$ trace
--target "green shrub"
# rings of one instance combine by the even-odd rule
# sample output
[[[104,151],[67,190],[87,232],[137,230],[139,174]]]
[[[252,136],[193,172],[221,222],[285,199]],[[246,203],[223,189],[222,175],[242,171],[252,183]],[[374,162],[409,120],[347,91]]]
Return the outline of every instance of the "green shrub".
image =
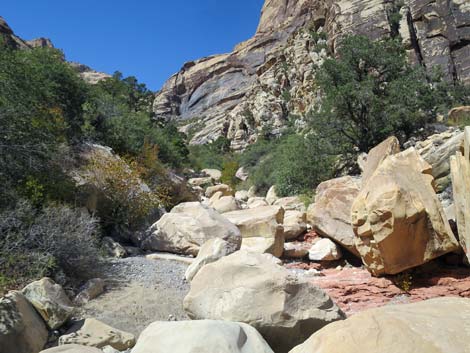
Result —
[[[438,107],[448,100],[446,86],[439,75],[428,75],[422,67],[413,66],[407,63],[406,53],[399,40],[391,39],[373,42],[366,37],[358,36],[350,36],[341,41],[337,58],[325,60],[316,78],[324,94],[321,109],[311,115],[313,129],[325,139],[334,142],[342,151],[350,151],[356,148],[360,151],[365,152],[389,136],[394,134],[405,139],[428,122],[435,121]]]
[[[238,182],[238,180],[235,175],[236,175],[237,170],[239,169],[239,165],[237,161],[233,160],[228,160],[223,163],[222,170],[221,182],[230,186],[235,190]]]
[[[189,147],[190,152],[189,156],[190,164],[194,169],[200,170],[208,168],[218,169],[221,170],[225,161],[231,158],[230,147],[230,140],[224,137],[219,137],[218,139],[210,143],[202,145],[195,145]]]
[[[31,281],[44,276],[53,276],[58,273],[64,273],[71,278],[84,276],[97,265],[99,259],[98,252],[98,221],[82,211],[65,206],[50,206],[43,209],[36,209],[29,203],[25,201],[19,201],[16,206],[0,213],[0,293],[8,289],[20,287]]]
[[[282,141],[276,149],[274,157],[275,166],[274,177],[277,192],[279,196],[297,195],[303,193],[310,193],[319,183],[332,177],[333,166],[335,158],[330,155],[322,142],[315,138],[310,138],[300,135],[291,135]]]

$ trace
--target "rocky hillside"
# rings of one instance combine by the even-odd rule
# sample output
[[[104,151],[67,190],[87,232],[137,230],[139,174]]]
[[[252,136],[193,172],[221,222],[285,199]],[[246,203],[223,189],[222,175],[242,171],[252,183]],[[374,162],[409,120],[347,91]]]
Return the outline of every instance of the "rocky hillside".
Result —
[[[158,118],[179,120],[183,130],[191,137],[191,143],[200,144],[212,141],[222,135],[232,140],[232,148],[238,150],[255,140],[258,133],[266,126],[275,133],[284,126],[288,115],[305,113],[317,100],[314,78],[315,68],[327,54],[327,48],[334,52],[342,35],[353,33],[366,35],[373,39],[400,34],[409,53],[410,60],[418,63],[429,69],[440,67],[448,79],[470,82],[470,7],[465,0],[438,1],[422,0],[391,1],[387,0],[266,0],[263,8],[259,26],[253,38],[236,46],[231,53],[213,56],[186,63],[181,70],[170,78],[156,95],[153,109]]]

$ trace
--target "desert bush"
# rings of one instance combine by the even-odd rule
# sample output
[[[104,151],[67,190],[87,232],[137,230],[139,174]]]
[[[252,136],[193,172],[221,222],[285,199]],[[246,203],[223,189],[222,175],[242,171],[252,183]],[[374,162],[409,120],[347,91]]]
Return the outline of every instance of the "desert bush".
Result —
[[[235,190],[238,182],[238,180],[235,175],[239,167],[239,163],[235,160],[228,160],[223,163],[222,167],[222,171],[221,182],[230,186]]]
[[[396,135],[405,139],[425,124],[435,120],[439,107],[449,100],[447,85],[439,73],[427,73],[423,67],[410,65],[407,61],[406,53],[400,41],[395,39],[389,39],[375,42],[363,36],[351,36],[341,40],[337,58],[327,59],[318,72],[316,79],[324,94],[320,110],[312,112],[312,126],[317,133],[329,141],[334,141],[340,151],[350,151],[354,149],[365,152],[392,134]]]
[[[61,205],[53,205],[39,210],[26,201],[22,200],[13,207],[0,213],[0,292],[10,288],[20,287],[30,281],[45,276],[53,276],[57,273],[63,272],[70,278],[76,278],[84,275],[94,267],[99,259],[98,246],[99,227],[98,221],[86,212]]]
[[[98,154],[93,154],[89,159],[88,163],[83,169],[82,176],[86,183],[87,193],[93,194],[94,193],[98,194],[97,213],[101,220],[105,230],[111,233],[121,229],[126,230],[133,230],[137,229],[144,224],[147,218],[166,202],[167,195],[159,190],[151,190],[143,181],[143,174],[146,170],[135,161],[129,161],[129,163],[118,157],[114,156],[105,156]]]
[[[274,154],[275,167],[274,178],[277,192],[279,196],[297,195],[303,193],[310,193],[319,183],[332,177],[333,168],[335,157],[329,152],[327,143],[313,136],[295,135],[287,136],[277,147]]]
[[[213,168],[221,170],[225,161],[229,160],[232,156],[230,150],[230,140],[224,137],[219,137],[218,139],[210,143],[202,145],[198,145],[190,146],[189,150],[190,150],[189,158],[190,164],[194,169],[201,170],[207,168]]]

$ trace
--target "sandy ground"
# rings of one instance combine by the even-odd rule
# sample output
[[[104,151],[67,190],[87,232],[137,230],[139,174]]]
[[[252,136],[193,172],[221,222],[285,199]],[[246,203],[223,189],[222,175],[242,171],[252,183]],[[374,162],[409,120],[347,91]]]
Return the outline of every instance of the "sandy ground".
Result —
[[[184,275],[187,265],[176,261],[160,260],[150,260],[143,257],[133,257],[125,259],[111,259],[100,270],[99,277],[106,281],[106,292],[81,308],[79,315],[83,318],[95,318],[113,327],[138,335],[151,323],[155,321],[166,321],[170,319],[183,320],[188,319],[182,308],[183,299],[189,290],[189,286],[184,279]]]

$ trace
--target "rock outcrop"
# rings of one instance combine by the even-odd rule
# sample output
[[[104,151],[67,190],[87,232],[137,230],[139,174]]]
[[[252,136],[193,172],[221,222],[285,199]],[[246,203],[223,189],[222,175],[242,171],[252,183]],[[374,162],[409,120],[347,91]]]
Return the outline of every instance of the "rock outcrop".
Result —
[[[464,148],[463,155],[460,151],[456,153],[456,155],[451,157],[450,163],[451,167],[452,181],[455,204],[455,213],[460,245],[464,251],[467,263],[470,263],[470,127],[465,127]]]
[[[312,333],[329,323],[344,318],[344,315],[325,293],[317,287],[291,276],[288,271],[279,265],[280,261],[271,255],[251,253],[241,250],[235,253],[203,267],[193,279],[190,291],[184,300],[184,308],[190,318],[195,319],[206,319],[236,321],[243,322],[251,325],[259,331],[267,341],[273,350],[281,353],[286,352],[294,346],[302,342]]]
[[[194,144],[206,143],[222,136],[230,138],[234,149],[242,149],[255,140],[257,135],[263,128],[268,127],[277,135],[285,125],[289,114],[303,114],[316,104],[318,99],[314,79],[315,71],[327,55],[325,44],[335,52],[343,36],[350,33],[365,35],[375,40],[384,37],[401,35],[411,61],[418,63],[429,69],[440,67],[448,79],[470,82],[470,11],[467,1],[463,0],[303,0],[265,0],[259,26],[253,38],[236,46],[231,53],[213,56],[186,63],[179,72],[170,78],[156,95],[153,110],[158,117],[177,120]],[[327,43],[322,37],[325,32]]]
[[[66,335],[61,336],[59,339],[59,345],[77,344],[91,347],[102,348],[106,346],[110,346],[119,351],[123,351],[133,347],[135,344],[136,340],[134,335],[111,327],[95,319],[91,318],[89,319],[85,319],[82,326],[76,331]]]
[[[289,353],[331,353],[335,352],[348,353],[393,353],[397,352],[408,353],[424,352],[429,353],[467,353],[469,349],[467,343],[470,338],[470,333],[462,327],[470,318],[470,300],[459,298],[440,298],[413,304],[385,306],[381,308],[369,310],[355,315],[343,321],[333,323],[317,332],[304,343],[293,349]]]
[[[372,175],[362,189],[352,206],[352,222],[356,236],[355,241],[356,246],[366,267],[373,275],[395,274],[407,269],[420,265],[446,253],[458,250],[458,243],[454,236],[442,207],[432,186],[433,179],[430,165],[419,156],[415,149],[411,148],[403,152],[387,157]]]
[[[28,301],[20,292],[11,292],[4,297],[0,299],[0,352],[5,353],[15,352],[16,353],[36,353],[42,350],[47,341],[48,333],[46,326],[31,304]]]
[[[44,278],[27,285],[22,291],[25,296],[32,304],[47,324],[52,329],[56,329],[63,325],[71,316],[73,314],[74,308],[73,304],[65,293],[64,289],[49,278]]]
[[[132,353],[166,353],[170,352],[185,353],[274,353],[261,336],[254,328],[247,324],[223,321],[209,320],[202,320],[198,321],[162,322],[154,322],[143,331]]]
[[[359,255],[355,246],[355,237],[351,221],[351,211],[352,205],[360,190],[361,184],[361,179],[348,176],[325,181],[316,188],[315,202],[308,208],[307,215],[307,220],[320,235],[330,238],[342,245],[349,251],[354,254]]]
[[[229,220],[212,209],[197,202],[181,203],[174,207],[171,212],[166,214],[147,231],[147,236],[142,240],[141,245],[144,250],[162,251],[196,256],[201,246],[210,239],[215,238],[220,238],[230,243],[235,251],[239,249],[241,244],[241,235],[239,229]]]
[[[263,206],[259,207],[224,213],[225,217],[239,228],[242,236],[242,248],[263,253],[269,253],[277,257],[282,255],[284,243],[284,230],[283,226],[284,218],[284,208],[276,206]]]
[[[187,281],[191,281],[200,269],[204,266],[210,263],[216,262],[221,258],[225,256],[229,255],[237,250],[228,242],[219,238],[214,238],[209,240],[201,246],[200,250],[196,258],[192,264],[188,267],[185,273],[185,277]]]

